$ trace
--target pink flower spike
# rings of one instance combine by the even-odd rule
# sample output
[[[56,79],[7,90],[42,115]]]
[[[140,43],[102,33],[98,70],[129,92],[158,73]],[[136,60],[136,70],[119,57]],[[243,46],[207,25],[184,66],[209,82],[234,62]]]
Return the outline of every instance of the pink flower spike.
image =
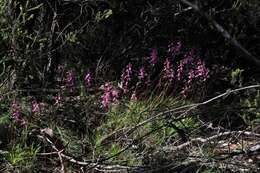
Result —
[[[107,82],[107,84],[106,82],[103,88],[103,96],[102,94],[101,99],[102,107],[108,109],[111,104],[117,102],[119,97],[119,92],[118,90],[113,88],[112,85],[109,85],[111,84]]]
[[[119,98],[119,94],[118,90],[114,89],[111,91],[112,98],[114,99],[112,99],[114,102],[117,101],[118,96]]]
[[[131,96],[131,99],[129,100],[133,101],[137,101],[136,91],[134,91]]]
[[[124,93],[127,93],[128,91],[129,84],[132,79],[132,65],[130,62],[123,71],[121,77],[121,82],[120,86],[123,90]]]
[[[191,87],[187,85],[183,87],[181,93],[184,98],[187,98],[188,95],[191,88],[189,88]]]
[[[209,71],[206,67],[204,62],[200,60],[197,62],[197,66],[196,71],[197,69],[196,73],[196,77],[198,77],[202,78],[203,81],[206,81],[209,77]]]
[[[157,64],[158,58],[158,52],[156,48],[153,48],[150,55],[150,62],[152,66],[155,66],[156,62]]]
[[[90,73],[87,73],[84,78],[85,85],[86,87],[90,87],[91,85],[92,78]]]
[[[61,102],[61,97],[59,93],[57,96],[54,96],[54,101],[55,101],[54,105],[59,105]]]
[[[32,108],[31,109],[32,113],[36,114],[39,113],[40,113],[40,104],[35,100],[33,100],[32,103]]]
[[[21,109],[17,102],[15,101],[13,101],[11,106],[12,118],[14,118],[15,121],[21,125],[24,125],[25,124],[25,120],[22,118],[21,113]]]
[[[70,91],[73,91],[75,84],[76,79],[74,71],[70,70],[66,73],[66,75],[65,82],[68,89],[69,87]]]
[[[168,52],[172,54],[172,55],[176,55],[176,54],[180,53],[181,47],[182,49],[182,45],[181,41],[177,42],[176,44],[172,43],[168,46]]]
[[[169,80],[170,82],[173,81],[174,77],[174,71],[173,71],[171,63],[168,58],[167,58],[164,63],[163,74],[163,78]]]
[[[139,72],[138,77],[140,81],[144,80],[147,75],[147,74],[144,67],[142,66],[139,70]]]

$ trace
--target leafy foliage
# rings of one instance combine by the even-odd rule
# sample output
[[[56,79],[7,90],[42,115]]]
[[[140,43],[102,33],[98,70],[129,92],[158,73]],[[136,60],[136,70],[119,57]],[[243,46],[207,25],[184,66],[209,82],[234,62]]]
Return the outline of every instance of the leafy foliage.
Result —
[[[234,149],[242,152],[251,150],[257,136],[260,119],[259,112],[259,86],[259,64],[254,63],[238,51],[246,52],[254,57],[259,57],[260,29],[260,2],[256,0],[207,0],[176,1],[168,0],[109,0],[105,1],[93,0],[89,1],[83,0],[67,1],[55,0],[16,0],[8,1],[0,0],[0,140],[1,170],[14,171],[51,172],[58,169],[62,172],[79,170],[87,172],[91,170],[105,172],[112,166],[142,172],[150,171],[157,172],[203,172],[240,171],[243,167],[221,167],[222,165],[210,166],[205,163],[233,162],[238,160],[236,154],[243,155]],[[255,170],[254,164],[258,158],[248,154],[249,159],[240,159]],[[229,135],[230,140],[222,136],[226,131],[241,132],[235,140]],[[254,138],[241,138],[242,130],[252,132]],[[206,140],[216,134],[220,136],[210,142]],[[244,92],[243,87],[253,84],[253,87]],[[169,154],[168,150],[176,147],[180,149]],[[240,138],[247,148],[239,147]],[[242,88],[240,92],[231,92],[233,88]],[[238,44],[231,44],[234,37]],[[226,157],[226,145],[230,155]]]

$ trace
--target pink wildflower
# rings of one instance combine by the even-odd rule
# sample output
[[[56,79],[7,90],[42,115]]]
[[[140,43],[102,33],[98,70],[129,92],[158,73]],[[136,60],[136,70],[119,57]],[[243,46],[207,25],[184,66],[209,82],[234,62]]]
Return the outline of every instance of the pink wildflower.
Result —
[[[155,66],[156,62],[157,64],[158,58],[158,52],[156,48],[153,48],[150,55],[150,62],[152,66]]]
[[[188,77],[188,83],[187,81],[188,85],[192,83],[192,81],[196,78],[194,70],[191,69],[189,72]]]
[[[105,83],[103,90],[104,92],[102,96],[101,95],[101,99],[102,107],[107,108],[112,104],[112,103],[117,102],[119,95],[119,94],[118,90],[114,89],[111,85],[110,83]]]
[[[123,71],[122,75],[121,76],[121,83],[120,85],[123,90],[124,93],[127,93],[128,92],[129,84],[132,78],[132,65],[130,62]]]
[[[16,101],[13,101],[11,106],[12,112],[12,116],[15,120],[15,121],[21,125],[25,124],[25,122],[21,115],[21,111],[20,107]]]
[[[194,57],[194,52],[193,50],[191,51],[186,54],[185,53],[184,59],[182,59],[179,63],[178,67],[177,68],[177,78],[179,81],[183,78],[185,74],[184,73],[185,68],[187,65],[191,65],[192,64],[194,60],[193,55]]]
[[[177,42],[176,44],[172,43],[169,45],[168,46],[168,52],[172,54],[172,55],[176,55],[176,54],[180,53],[181,47],[182,49],[182,45],[181,41]]]
[[[102,97],[102,102],[101,102],[103,107],[106,108],[108,108],[111,103],[110,97],[110,93],[106,92],[102,95],[101,99]]]
[[[114,102],[118,101],[119,93],[119,91],[115,89],[112,89],[111,93],[112,99],[113,103]]]
[[[40,104],[35,100],[33,100],[32,103],[32,108],[31,109],[32,113],[36,114],[40,113]]]
[[[139,72],[138,77],[140,81],[143,81],[147,75],[147,74],[144,67],[142,66],[139,70]]]
[[[164,63],[163,74],[164,72],[163,77],[164,78],[170,81],[171,82],[174,78],[174,74],[171,63],[168,58],[167,58]]]
[[[136,101],[137,100],[136,91],[134,91],[131,96],[131,100],[134,101]]]
[[[54,105],[59,105],[61,102],[61,95],[59,94],[55,96],[54,97],[54,101],[55,101]]]
[[[92,78],[90,73],[87,73],[84,78],[85,85],[86,87],[90,87],[91,85]]]
[[[200,60],[198,60],[197,64],[196,73],[196,77],[200,77],[203,81],[206,81],[209,77],[209,71],[206,67],[205,64],[206,63]]]
[[[178,66],[177,69],[177,80],[180,81],[184,81],[183,83],[183,87],[181,92],[184,97],[187,97],[193,86],[199,85],[206,81],[209,77],[209,70],[206,66],[204,61],[197,57],[194,51],[194,49],[191,50],[191,51],[185,54],[184,58],[180,61]]]
[[[186,98],[188,95],[189,89],[190,89],[187,85],[183,87],[181,93],[184,98]]]
[[[75,84],[76,76],[75,78],[75,73],[71,70],[67,72],[66,75],[65,81],[67,88],[71,89],[69,90],[72,91],[73,91]]]

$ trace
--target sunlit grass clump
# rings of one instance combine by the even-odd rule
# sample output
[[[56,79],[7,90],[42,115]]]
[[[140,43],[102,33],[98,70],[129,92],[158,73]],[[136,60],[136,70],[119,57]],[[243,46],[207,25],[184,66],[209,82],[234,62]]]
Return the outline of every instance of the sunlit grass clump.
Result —
[[[96,157],[103,156],[110,157],[116,162],[118,162],[136,165],[137,164],[141,164],[144,158],[144,154],[152,151],[159,147],[167,144],[172,138],[176,138],[178,136],[175,128],[186,129],[195,128],[197,124],[192,118],[187,118],[177,122],[171,121],[171,119],[174,119],[175,114],[169,114],[167,118],[157,118],[156,121],[148,122],[139,127],[139,124],[154,116],[158,115],[163,110],[168,110],[171,108],[177,107],[185,104],[184,100],[178,98],[168,97],[163,94],[156,96],[151,96],[150,98],[143,100],[133,100],[127,101],[111,106],[100,127],[95,130],[95,140],[94,149],[96,152]],[[174,127],[170,125],[174,123]]]

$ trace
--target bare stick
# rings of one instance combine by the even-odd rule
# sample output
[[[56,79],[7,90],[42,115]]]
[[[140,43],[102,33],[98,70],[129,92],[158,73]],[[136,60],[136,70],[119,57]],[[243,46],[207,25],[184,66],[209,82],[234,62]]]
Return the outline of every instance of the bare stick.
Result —
[[[231,36],[226,29],[225,29],[210,16],[207,14],[201,11],[199,7],[197,5],[190,2],[186,0],[182,0],[180,1],[187,5],[191,7],[196,11],[202,15],[204,17],[214,26],[217,31],[221,33],[223,37],[229,41],[230,41],[231,44],[236,47],[239,52],[243,55],[242,58],[251,62],[251,64],[252,64],[258,67],[257,70],[260,71],[260,60],[256,57],[254,56],[241,45],[237,40],[237,39]]]
[[[177,146],[170,146],[164,147],[164,150],[169,151],[176,151],[181,150],[187,147],[195,144],[199,145],[210,142],[210,141],[218,139],[222,137],[229,136],[241,135],[250,136],[254,136],[260,138],[260,134],[255,133],[246,131],[231,131],[229,132],[225,132],[214,135],[207,138],[198,138],[192,139],[189,141]]]
[[[65,151],[63,150],[58,150],[57,148],[52,141],[48,138],[47,137],[38,135],[39,138],[42,139],[43,139],[48,142],[51,146],[56,152],[38,154],[41,155],[48,155],[57,154],[60,160],[61,164],[61,172],[64,172],[64,169],[63,158],[67,160],[72,163],[82,166],[94,167],[93,168],[93,169],[106,171],[115,172],[121,172],[124,170],[130,170],[131,168],[132,167],[117,165],[103,165],[95,163],[89,162],[79,161],[75,159],[72,157],[68,156],[63,153]]]

